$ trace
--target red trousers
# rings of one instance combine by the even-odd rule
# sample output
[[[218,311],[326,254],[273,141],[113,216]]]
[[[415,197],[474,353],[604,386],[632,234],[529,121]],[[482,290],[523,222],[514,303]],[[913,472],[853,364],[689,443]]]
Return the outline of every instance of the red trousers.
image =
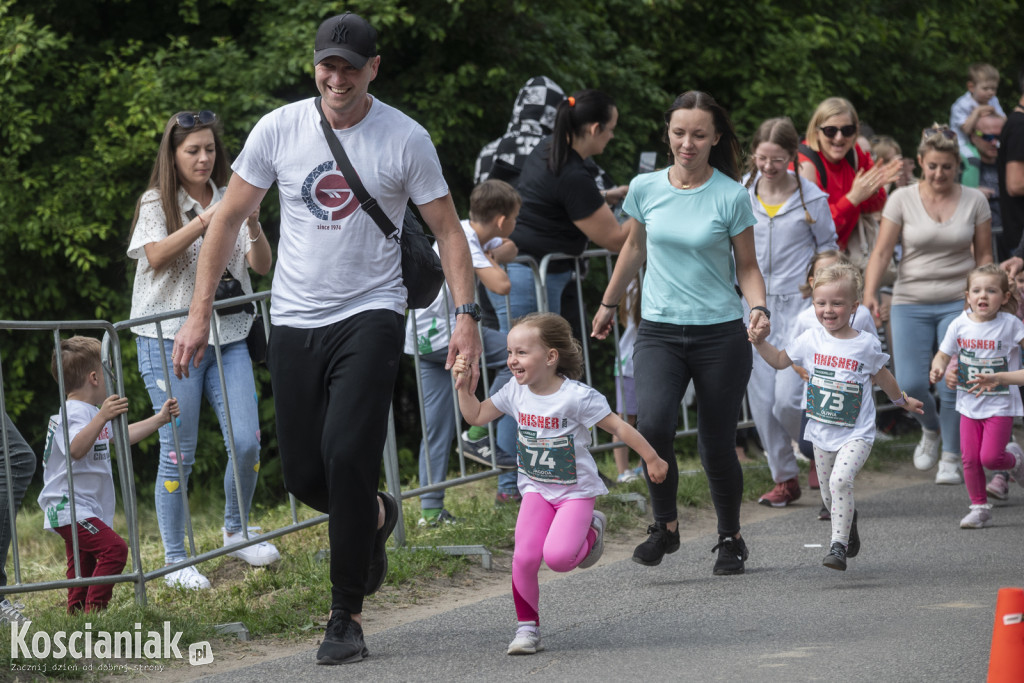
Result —
[[[77,534],[80,559],[81,577],[120,575],[126,564],[128,548],[124,540],[106,524],[97,518],[93,517],[79,521]],[[112,596],[113,584],[98,584],[86,586],[76,586],[69,589],[68,600],[68,613],[83,611],[90,612],[106,608]],[[75,578],[75,569],[71,531],[71,524],[54,529],[65,541],[68,567],[66,576],[70,579]]]

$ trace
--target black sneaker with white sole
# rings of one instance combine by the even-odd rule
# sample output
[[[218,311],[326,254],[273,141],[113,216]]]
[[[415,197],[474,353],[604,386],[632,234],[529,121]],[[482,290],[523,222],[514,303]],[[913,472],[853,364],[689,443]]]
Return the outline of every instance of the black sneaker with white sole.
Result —
[[[678,530],[669,531],[665,523],[657,522],[648,526],[648,538],[634,549],[633,561],[646,566],[656,566],[660,564],[665,554],[673,553],[680,549],[680,540]]]
[[[712,548],[712,553],[719,551],[713,570],[713,575],[734,575],[743,574],[745,570],[744,564],[749,555],[747,547],[742,538],[724,537],[720,536],[718,544]]]
[[[846,559],[848,556],[847,548],[843,546],[840,542],[832,542],[829,554],[823,559],[823,566],[832,569],[840,571],[845,571],[847,567]]]
[[[361,625],[352,620],[350,615],[342,610],[334,610],[326,627],[323,639],[318,649],[316,657],[317,664],[326,665],[333,665],[360,661],[369,655],[363,636]]]
[[[511,470],[518,467],[516,457],[499,448],[492,449],[487,436],[474,440],[469,439],[467,430],[462,435],[463,445],[462,452],[464,457],[489,467]]]

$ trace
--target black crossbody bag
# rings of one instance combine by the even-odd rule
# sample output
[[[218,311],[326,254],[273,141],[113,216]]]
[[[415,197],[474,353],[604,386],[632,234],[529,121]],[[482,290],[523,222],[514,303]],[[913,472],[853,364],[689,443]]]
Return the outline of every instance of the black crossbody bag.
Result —
[[[371,217],[387,239],[394,239],[401,247],[402,278],[407,291],[407,306],[412,309],[425,308],[436,298],[444,281],[444,275],[439,257],[432,247],[430,241],[410,208],[406,207],[401,233],[373,197],[369,195],[352,165],[343,147],[324,117],[319,96],[315,101],[324,135],[339,168],[364,211]]]

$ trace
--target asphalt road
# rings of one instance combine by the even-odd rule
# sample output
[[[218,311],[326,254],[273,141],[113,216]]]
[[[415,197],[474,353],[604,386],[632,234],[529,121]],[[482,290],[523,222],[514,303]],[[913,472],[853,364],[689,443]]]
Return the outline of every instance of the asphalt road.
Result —
[[[511,657],[504,653],[516,625],[511,593],[381,632],[367,638],[371,656],[363,662],[335,667],[316,666],[315,650],[202,679],[227,682],[334,681],[460,681],[537,679],[547,681],[857,681],[984,681],[999,587],[1024,586],[1024,489],[1012,486],[1010,500],[993,509],[995,526],[982,530],[960,530],[957,522],[968,511],[965,488],[918,483],[882,492],[857,502],[863,548],[844,573],[820,566],[828,545],[828,523],[816,521],[814,506],[803,505],[742,528],[751,553],[745,576],[713,577],[712,536],[687,542],[657,568],[646,568],[627,560],[569,574],[541,586],[541,630],[545,651],[532,656]]]

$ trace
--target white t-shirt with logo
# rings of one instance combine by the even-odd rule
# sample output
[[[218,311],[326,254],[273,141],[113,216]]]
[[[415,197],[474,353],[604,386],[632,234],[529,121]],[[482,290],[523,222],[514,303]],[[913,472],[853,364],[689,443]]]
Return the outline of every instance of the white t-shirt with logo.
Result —
[[[970,319],[968,312],[964,311],[951,322],[939,347],[942,352],[958,358],[958,380],[956,408],[960,414],[973,419],[983,419],[995,416],[1024,416],[1024,409],[1020,392],[1016,386],[1000,386],[979,396],[968,392],[967,381],[976,374],[1021,370],[1021,342],[1024,337],[1024,323],[1009,313],[1001,312],[991,321],[979,323]]]
[[[115,506],[115,496],[110,457],[110,440],[112,436],[112,427],[109,421],[104,426],[92,447],[82,459],[72,460],[76,521],[96,517],[109,526],[113,525]],[[52,529],[71,524],[71,505],[69,501],[64,438],[61,413],[50,417],[43,456],[43,487],[36,501],[44,512],[44,529]],[[82,401],[71,399],[66,401],[68,420],[67,424],[69,444],[78,434],[100,412],[97,407]]]
[[[447,348],[452,330],[456,325],[454,300],[445,284],[433,302],[425,308],[415,310],[415,327],[412,314],[407,318],[406,331],[405,353],[412,355],[418,346],[420,355]],[[467,239],[474,269],[493,267],[483,252],[499,247],[503,241],[500,237],[495,237],[482,246],[479,237],[468,220],[462,220],[461,225]],[[433,247],[435,252],[440,253],[436,242]]]
[[[863,440],[872,444],[875,437],[875,410],[872,388],[872,376],[881,370],[889,360],[888,354],[883,353],[878,338],[861,331],[852,339],[836,339],[823,327],[819,325],[804,332],[786,348],[787,354],[793,362],[805,368],[810,376],[806,389],[805,413],[809,416],[804,438],[823,450],[836,451],[844,444],[853,440]]]
[[[580,498],[593,498],[609,492],[598,474],[597,466],[588,448],[591,438],[588,430],[612,413],[606,398],[587,384],[565,378],[560,388],[551,395],[538,395],[514,380],[508,382],[490,398],[497,409],[513,417],[517,424],[518,487],[521,494],[538,493],[551,503]]]
[[[387,240],[372,218],[362,209],[337,166],[323,132],[313,98],[283,106],[265,115],[254,127],[232,169],[249,184],[265,189],[277,182],[281,208],[281,232],[272,291],[271,313],[275,324],[307,329],[325,326],[367,310],[381,309],[405,312],[406,291],[402,281],[400,247],[394,240]],[[334,131],[365,188],[395,225],[401,227],[408,199],[419,206],[449,194],[437,154],[426,130],[406,115],[375,98],[365,118],[351,128]]]

